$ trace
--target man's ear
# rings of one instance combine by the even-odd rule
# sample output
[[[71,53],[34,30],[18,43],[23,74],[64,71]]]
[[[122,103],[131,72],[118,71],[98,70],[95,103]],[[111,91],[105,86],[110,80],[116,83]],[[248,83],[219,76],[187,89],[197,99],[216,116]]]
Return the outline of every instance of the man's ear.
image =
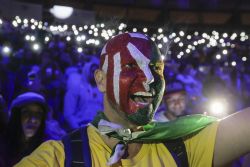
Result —
[[[106,92],[106,76],[105,72],[99,69],[95,70],[95,71],[94,75],[97,86],[100,92]]]

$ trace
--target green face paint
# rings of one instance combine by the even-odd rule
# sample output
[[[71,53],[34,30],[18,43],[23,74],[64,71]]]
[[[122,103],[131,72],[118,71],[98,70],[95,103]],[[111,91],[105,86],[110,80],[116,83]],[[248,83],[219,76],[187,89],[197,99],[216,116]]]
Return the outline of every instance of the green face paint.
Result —
[[[152,120],[154,113],[159,105],[163,95],[165,83],[164,82],[163,71],[164,65],[159,51],[155,44],[145,35],[137,33],[125,33],[112,38],[105,46],[102,52],[101,59],[102,64],[101,65],[102,69],[107,72],[107,96],[111,104],[121,111],[124,112],[126,117],[132,122],[137,125],[141,125],[146,124]]]
[[[149,66],[150,68],[150,70],[154,78],[154,80],[153,82],[149,84],[150,90],[154,90],[154,93],[151,105],[149,105],[145,107],[140,109],[136,112],[133,114],[128,115],[128,119],[132,122],[138,125],[143,125],[147,124],[152,120],[155,113],[158,107],[159,106],[163,96],[165,88],[165,82],[163,74],[164,66],[164,64],[162,60],[161,55],[158,49],[155,44],[151,41],[152,54],[151,54]]]

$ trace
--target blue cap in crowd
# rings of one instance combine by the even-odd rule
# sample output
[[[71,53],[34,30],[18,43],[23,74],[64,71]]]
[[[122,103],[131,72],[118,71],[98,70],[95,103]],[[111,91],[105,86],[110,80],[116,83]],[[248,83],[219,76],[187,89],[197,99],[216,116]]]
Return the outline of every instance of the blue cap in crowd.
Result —
[[[10,110],[14,109],[15,108],[19,108],[25,105],[31,104],[32,103],[36,103],[41,105],[45,111],[46,112],[50,111],[49,110],[49,107],[47,103],[46,102],[45,98],[40,94],[33,92],[27,92],[22,94],[21,94],[14,99],[11,104]]]
[[[184,92],[186,91],[184,83],[180,82],[182,81],[176,80],[175,80],[168,82],[167,80],[166,82],[165,95],[168,95],[169,94],[183,91]]]

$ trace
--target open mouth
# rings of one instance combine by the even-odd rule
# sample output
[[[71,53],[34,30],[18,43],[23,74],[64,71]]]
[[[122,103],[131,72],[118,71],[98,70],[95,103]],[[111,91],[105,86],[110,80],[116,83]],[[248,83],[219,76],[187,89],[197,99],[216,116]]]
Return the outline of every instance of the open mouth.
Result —
[[[145,106],[146,105],[151,104],[154,98],[154,93],[146,92],[137,92],[130,96],[130,97],[135,103],[141,105]]]

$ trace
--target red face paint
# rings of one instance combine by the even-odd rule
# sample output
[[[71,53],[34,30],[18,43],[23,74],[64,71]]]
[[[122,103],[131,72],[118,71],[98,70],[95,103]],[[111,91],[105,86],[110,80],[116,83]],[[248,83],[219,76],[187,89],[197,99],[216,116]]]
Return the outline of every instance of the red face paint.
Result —
[[[155,47],[150,40],[145,36],[141,34],[135,33],[126,33],[115,37],[108,42],[104,48],[101,56],[101,64],[103,68],[107,73],[107,95],[110,101],[129,116],[135,114],[140,110],[147,108],[155,108],[152,106],[158,106],[153,104],[157,92],[156,88],[150,87],[151,84],[155,82],[155,75],[157,74],[151,67],[157,63],[162,62],[161,58],[159,53],[155,52]],[[160,79],[163,79],[162,73],[157,75],[161,75]]]

